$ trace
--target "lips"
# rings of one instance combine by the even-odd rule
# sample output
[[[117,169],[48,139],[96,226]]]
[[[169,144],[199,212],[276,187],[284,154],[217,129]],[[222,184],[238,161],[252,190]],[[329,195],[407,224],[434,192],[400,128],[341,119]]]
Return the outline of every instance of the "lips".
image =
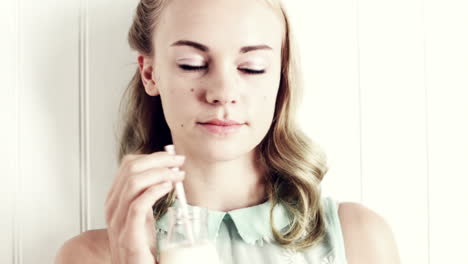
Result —
[[[245,123],[243,123],[233,120],[228,120],[212,119],[207,121],[199,123],[208,132],[221,135],[225,135],[230,134],[236,132],[238,132]]]
[[[224,120],[216,119],[212,119],[204,122],[201,122],[201,124],[206,124],[220,126],[235,126],[242,125],[243,123],[232,120]]]
[[[199,124],[205,129],[209,132],[215,134],[225,135],[237,132],[242,128],[243,124],[233,125],[224,125],[226,126],[220,125],[216,125],[208,123],[204,123],[206,124]]]

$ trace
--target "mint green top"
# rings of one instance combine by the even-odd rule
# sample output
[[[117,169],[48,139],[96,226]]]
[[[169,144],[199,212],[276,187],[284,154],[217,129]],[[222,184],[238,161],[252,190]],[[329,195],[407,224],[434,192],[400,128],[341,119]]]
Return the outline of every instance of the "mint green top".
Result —
[[[346,264],[344,242],[337,210],[339,204],[330,197],[322,197],[321,201],[325,212],[326,227],[326,236],[319,244],[302,251],[296,251],[284,248],[276,242],[270,229],[270,201],[250,207],[237,209],[227,212],[210,210],[206,208],[197,207],[208,212],[208,230],[209,236],[215,243],[222,264],[286,264]],[[276,230],[285,231],[291,222],[291,218],[283,205],[279,204],[273,210]],[[158,232],[158,240],[164,238],[168,230],[168,218],[166,213],[154,223]],[[179,202],[177,199],[174,206],[178,206]]]

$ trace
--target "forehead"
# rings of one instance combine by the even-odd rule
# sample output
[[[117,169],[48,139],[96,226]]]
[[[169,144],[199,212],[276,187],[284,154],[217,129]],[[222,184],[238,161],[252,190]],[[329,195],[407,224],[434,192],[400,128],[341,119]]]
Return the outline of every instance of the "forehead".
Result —
[[[165,49],[174,42],[181,39],[186,39],[202,43],[206,45],[214,52],[229,49],[237,51],[241,46],[265,44],[273,48],[274,50],[279,51],[284,34],[283,23],[277,13],[262,0],[172,0],[163,12],[159,25],[156,29],[155,36],[155,43],[157,47]]]

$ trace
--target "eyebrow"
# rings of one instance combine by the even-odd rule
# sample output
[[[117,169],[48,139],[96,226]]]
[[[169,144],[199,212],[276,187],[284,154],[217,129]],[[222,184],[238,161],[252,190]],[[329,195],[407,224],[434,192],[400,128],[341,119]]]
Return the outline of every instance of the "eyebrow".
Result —
[[[188,40],[179,40],[170,45],[171,47],[174,46],[190,46],[204,52],[209,52],[209,48],[203,44]],[[239,53],[246,53],[255,50],[273,50],[270,46],[263,44],[262,45],[246,46],[240,48]]]

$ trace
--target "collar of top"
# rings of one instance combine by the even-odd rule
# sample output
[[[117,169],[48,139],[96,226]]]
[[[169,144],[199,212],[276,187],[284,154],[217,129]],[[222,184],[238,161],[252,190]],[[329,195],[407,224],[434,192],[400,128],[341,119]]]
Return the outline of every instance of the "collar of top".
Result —
[[[188,206],[189,208],[194,207],[207,211],[208,232],[209,238],[214,240],[218,235],[220,226],[224,219],[231,219],[235,226],[239,235],[246,243],[253,244],[263,244],[264,241],[269,242],[273,241],[274,237],[271,231],[270,222],[270,211],[271,201],[269,200],[264,203],[249,207],[234,210],[226,212],[213,210],[207,208],[189,205]],[[284,206],[280,203],[275,206],[273,213],[276,230],[281,231],[290,224],[292,219]],[[169,221],[167,212],[156,221],[156,227],[167,232],[169,228]],[[180,207],[180,202],[176,199],[173,207]]]

